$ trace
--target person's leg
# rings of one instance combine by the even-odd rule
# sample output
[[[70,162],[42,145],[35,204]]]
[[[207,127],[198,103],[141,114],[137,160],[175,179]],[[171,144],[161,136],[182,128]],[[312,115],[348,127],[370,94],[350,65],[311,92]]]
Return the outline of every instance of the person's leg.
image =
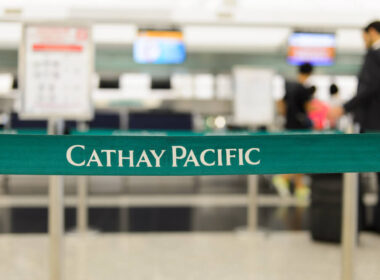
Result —
[[[302,188],[304,185],[304,175],[302,174],[294,174],[294,180],[295,188]]]
[[[289,181],[293,179],[296,174],[285,174],[281,175],[282,177]]]
[[[310,188],[307,186],[306,185],[304,181],[304,174],[295,174],[294,176],[295,192],[295,196],[300,199],[305,199],[309,198],[310,194]]]
[[[272,181],[273,186],[274,186],[278,193],[281,197],[286,197],[290,196],[289,186],[290,184],[291,175],[287,174],[283,174],[281,175],[277,175],[273,176]]]

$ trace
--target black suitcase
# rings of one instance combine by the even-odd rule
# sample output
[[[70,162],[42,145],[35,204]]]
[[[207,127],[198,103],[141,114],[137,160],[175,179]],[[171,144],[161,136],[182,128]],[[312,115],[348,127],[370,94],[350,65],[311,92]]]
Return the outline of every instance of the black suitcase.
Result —
[[[310,228],[312,239],[318,241],[332,242],[339,243],[341,240],[342,214],[343,186],[343,174],[312,174],[311,192],[310,219]],[[361,198],[360,191],[359,192],[359,218],[358,229],[362,227],[364,209]]]
[[[379,197],[379,202],[377,204],[374,208],[374,221],[373,223],[374,231],[380,234],[380,199]]]

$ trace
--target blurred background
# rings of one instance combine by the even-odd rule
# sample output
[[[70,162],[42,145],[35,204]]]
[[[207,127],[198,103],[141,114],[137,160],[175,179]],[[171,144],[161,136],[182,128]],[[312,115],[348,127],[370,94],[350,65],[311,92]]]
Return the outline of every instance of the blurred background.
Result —
[[[94,72],[92,76],[91,96],[94,107],[94,118],[87,122],[64,121],[64,133],[74,133],[78,130],[114,130],[121,134],[128,130],[166,130],[224,132],[231,130],[283,131],[285,120],[275,105],[285,96],[285,81],[297,79],[299,65],[307,61],[315,67],[308,83],[316,88],[314,97],[325,104],[332,103],[331,84],[337,87],[341,102],[347,101],[356,94],[357,78],[366,51],[362,38],[362,28],[380,15],[380,2],[372,0],[335,0],[325,1],[277,0],[256,1],[244,0],[149,0],[130,1],[120,0],[96,1],[87,0],[77,1],[28,1],[15,0],[0,2],[0,121],[4,131],[12,130],[27,133],[40,133],[46,129],[46,120],[24,120],[20,119],[19,64],[18,58],[24,22],[46,22],[85,23],[92,27],[92,39],[94,50]],[[147,177],[96,176],[88,178],[88,231],[100,233],[153,232],[239,232],[248,230],[249,194],[247,176]],[[272,176],[259,176],[258,181],[258,229],[269,235],[275,231],[310,234],[317,240],[339,242],[340,234],[342,174],[306,176],[304,180],[306,185],[313,190],[313,186],[332,186],[333,193],[324,193],[302,199],[290,195],[283,198],[275,187]],[[44,176],[13,176],[2,176],[0,203],[0,230],[1,234],[18,233],[47,233],[48,178]],[[65,226],[67,233],[77,230],[77,177],[68,175],[65,179]],[[367,210],[365,220],[371,223],[377,190],[377,180],[375,174],[361,174],[361,182],[364,187],[364,206]],[[340,128],[325,123],[317,130],[345,129],[344,122]],[[334,233],[323,233],[312,231],[328,224]],[[252,92],[252,99],[247,103],[246,92]],[[294,194],[294,186],[290,185],[290,192]],[[323,215],[331,220],[321,220]]]
[[[361,29],[379,14],[380,6],[374,1],[360,1],[360,11],[358,1],[315,1],[311,4],[304,1],[272,1],[258,2],[238,0],[128,1],[110,0],[106,1],[57,1],[53,3],[46,1],[15,1],[0,4],[0,89],[4,106],[2,118],[4,128],[21,129],[46,129],[46,121],[27,121],[19,119],[18,64],[18,53],[22,35],[22,21],[41,22],[47,21],[84,22],[92,26],[94,50],[94,68],[92,97],[96,115],[87,127],[102,129],[221,130],[231,128],[260,128],[283,129],[283,117],[273,109],[275,102],[284,98],[284,79],[296,79],[297,65],[309,61],[316,67],[310,83],[316,86],[316,97],[326,103],[331,99],[329,91],[331,84],[337,84],[342,101],[347,100],[355,94],[357,78],[365,51]],[[102,231],[150,230],[231,230],[245,226],[246,214],[244,199],[240,205],[219,209],[212,207],[186,207],[173,211],[169,208],[149,209],[122,208],[98,205],[90,208],[89,222],[91,228]],[[210,194],[219,193],[244,194],[247,190],[244,176],[226,176],[228,177],[183,178],[180,185],[177,178],[137,178],[107,177],[90,179],[89,194],[106,198],[121,194],[142,194],[150,196],[165,193],[197,194],[202,193]],[[236,95],[241,83],[246,83],[238,69],[263,69],[271,74],[264,82],[270,84],[257,100],[247,106],[253,109],[262,107],[270,115],[263,120],[235,121],[245,109],[237,106]],[[10,222],[0,228],[1,232],[45,232],[47,227],[46,210],[41,197],[40,206],[24,211],[22,203],[16,208],[12,208]],[[41,195],[46,193],[47,178],[36,176],[9,176],[3,191],[10,195]],[[260,223],[263,227],[300,230],[308,228],[308,218],[303,212],[297,223],[289,223],[287,219],[294,220],[296,214],[291,208],[279,220],[273,213],[277,205],[260,209]],[[263,177],[260,185],[261,191],[276,194],[270,179]],[[75,208],[68,208],[66,218],[68,230],[75,227]],[[74,179],[67,178],[66,193],[74,195],[76,188]],[[66,131],[78,127],[74,121],[66,123]]]

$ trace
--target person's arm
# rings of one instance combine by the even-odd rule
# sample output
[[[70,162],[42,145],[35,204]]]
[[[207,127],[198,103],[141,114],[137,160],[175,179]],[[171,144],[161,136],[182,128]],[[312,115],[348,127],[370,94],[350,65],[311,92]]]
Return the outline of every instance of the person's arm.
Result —
[[[309,102],[308,100],[305,104],[305,110],[307,114],[308,114],[314,110],[315,108],[313,107],[313,103],[311,99]]]
[[[278,100],[276,103],[276,107],[279,114],[283,116],[286,116],[287,106],[287,99],[289,98],[288,93],[285,89],[285,93],[282,99]]]
[[[356,96],[347,102],[342,106],[332,107],[329,111],[328,116],[331,121],[335,121],[347,112],[351,112],[359,107],[363,106],[372,99],[375,94],[380,94],[380,80],[378,76],[380,72],[380,64],[376,64],[376,56],[372,59],[368,59],[366,63],[363,67],[365,72],[362,75]]]
[[[353,98],[343,105],[344,112],[348,112],[352,111],[357,108],[362,106],[366,103],[377,93],[380,88],[378,86],[376,91],[376,88],[371,82],[367,81],[366,83],[361,85],[360,88],[357,93]]]
[[[357,94],[353,98],[343,105],[344,112],[349,112],[354,110],[357,108],[362,106],[373,98],[376,94],[380,94],[380,80],[379,76],[380,70],[380,65],[376,64],[376,57],[372,57],[374,58],[369,60],[368,61],[367,65],[364,65],[365,69],[365,72],[359,85]]]
[[[313,102],[312,102],[314,94],[316,90],[316,87],[314,86],[312,86],[308,88],[305,88],[304,97],[304,107],[307,114],[313,111]]]

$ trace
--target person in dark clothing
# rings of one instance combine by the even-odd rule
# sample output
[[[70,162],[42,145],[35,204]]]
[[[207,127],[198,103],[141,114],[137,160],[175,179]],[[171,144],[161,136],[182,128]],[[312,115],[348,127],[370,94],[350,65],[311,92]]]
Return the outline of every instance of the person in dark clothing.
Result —
[[[285,96],[278,104],[278,109],[280,113],[286,117],[286,121],[285,128],[289,130],[310,129],[314,126],[308,116],[308,112],[311,100],[315,91],[315,87],[307,87],[306,83],[313,71],[313,66],[309,63],[305,63],[299,66],[297,80],[295,81],[286,81],[285,86]],[[304,174],[284,174],[282,175],[275,175],[272,179],[273,184],[280,196],[290,196],[289,186],[290,188],[290,182],[293,182],[295,187],[295,194],[296,198],[303,200],[308,198],[310,194],[310,189],[304,183]]]
[[[335,120],[337,119],[346,113],[354,113],[354,121],[360,125],[361,132],[369,132],[380,131],[380,21],[374,21],[364,28],[363,33],[363,38],[367,48],[367,52],[364,59],[364,62],[358,77],[358,86],[356,95],[342,106],[332,108],[329,113],[331,119]],[[378,186],[378,202],[375,211],[375,228],[380,234],[380,189]],[[380,182],[380,173],[377,173],[379,184]]]
[[[368,49],[364,59],[364,62],[358,77],[358,83],[357,94],[350,100],[341,107],[335,107],[330,110],[330,117],[336,119],[347,113],[354,113],[355,122],[359,123],[362,131],[380,131],[380,21],[375,21],[368,25],[363,32],[363,38]]]
[[[286,119],[285,129],[308,129],[312,128],[312,123],[307,114],[308,105],[312,98],[315,91],[315,87],[307,87],[305,84],[308,79],[312,73],[314,67],[309,63],[305,63],[300,65],[298,74],[297,81],[286,81],[285,86],[285,95],[283,100]]]

